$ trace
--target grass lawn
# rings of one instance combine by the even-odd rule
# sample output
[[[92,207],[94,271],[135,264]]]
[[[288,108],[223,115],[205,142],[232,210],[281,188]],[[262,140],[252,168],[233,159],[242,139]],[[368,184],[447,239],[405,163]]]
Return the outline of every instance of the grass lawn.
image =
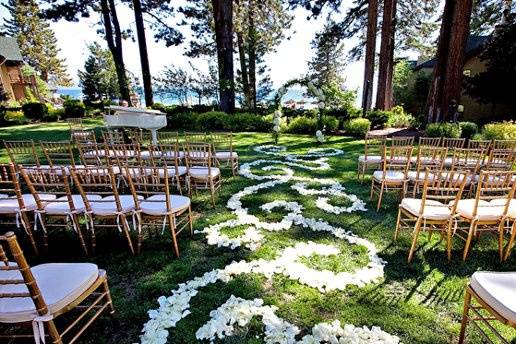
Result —
[[[366,201],[368,210],[337,215],[324,212],[315,206],[316,196],[304,196],[292,190],[289,183],[242,198],[243,207],[264,221],[277,222],[286,214],[284,209],[276,208],[269,214],[260,209],[260,205],[276,200],[294,201],[303,205],[303,216],[327,221],[375,244],[379,251],[379,256],[387,262],[384,279],[363,287],[349,286],[345,290],[324,293],[281,275],[276,275],[270,280],[259,274],[242,274],[227,283],[218,282],[201,289],[191,302],[191,314],[169,330],[169,343],[195,343],[195,332],[210,319],[209,313],[224,303],[232,295],[246,299],[262,298],[266,304],[278,306],[277,315],[305,330],[320,322],[340,321],[358,326],[379,326],[385,331],[399,336],[404,343],[451,343],[457,341],[465,286],[471,274],[478,270],[516,271],[516,258],[505,264],[499,263],[495,238],[487,236],[476,242],[469,260],[464,264],[461,259],[463,242],[456,240],[451,264],[447,262],[443,244],[436,235],[430,240],[421,236],[420,245],[412,264],[405,263],[411,238],[405,231],[397,242],[393,242],[398,200],[393,196],[386,197],[379,213],[369,199],[370,178],[360,185],[355,178],[357,156],[362,153],[363,142],[345,137],[334,137],[322,147],[343,149],[344,154],[328,158],[331,169],[314,171],[293,168],[296,176],[337,179],[351,193]],[[147,237],[144,242],[143,251],[139,256],[131,256],[121,235],[117,233],[100,232],[97,237],[97,256],[89,258],[82,256],[76,239],[72,234],[58,233],[51,237],[49,254],[38,257],[29,256],[29,263],[64,261],[92,261],[107,270],[116,312],[115,318],[103,317],[82,338],[82,343],[132,343],[137,342],[144,323],[148,321],[147,310],[158,308],[157,297],[168,296],[178,285],[215,268],[222,268],[232,262],[241,260],[272,259],[283,249],[307,241],[334,245],[341,252],[337,255],[304,257],[299,260],[310,268],[337,272],[352,271],[369,263],[367,253],[359,246],[353,245],[330,234],[294,226],[289,230],[273,232],[259,230],[264,237],[262,245],[254,252],[242,247],[234,250],[208,245],[204,234],[196,234],[192,240],[186,235],[180,235],[180,259],[174,257],[169,236]],[[232,194],[259,182],[239,176],[226,179],[219,194],[216,208],[212,209],[206,192],[193,199],[196,231],[234,217],[225,204]],[[67,125],[54,123],[0,129],[0,139],[62,140],[69,137]],[[235,140],[241,164],[258,159],[276,159],[252,150],[254,146],[271,143],[270,134],[238,133]],[[288,153],[304,153],[315,146],[313,137],[283,134],[279,144],[286,146]],[[260,343],[264,332],[260,321],[253,322],[226,343]],[[223,230],[230,238],[240,235],[243,228]],[[330,198],[333,205],[346,206],[345,202]],[[480,338],[472,333],[469,342],[480,343]],[[8,159],[3,149],[0,154],[3,163]],[[25,252],[30,253],[29,245],[25,245]],[[93,127],[100,122],[89,122]],[[264,173],[256,168],[256,174]]]

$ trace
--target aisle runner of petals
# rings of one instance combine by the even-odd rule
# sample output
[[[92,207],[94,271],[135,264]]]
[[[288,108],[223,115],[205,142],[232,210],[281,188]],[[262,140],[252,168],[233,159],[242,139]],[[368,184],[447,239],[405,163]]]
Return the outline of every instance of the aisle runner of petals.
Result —
[[[222,269],[215,269],[182,284],[168,297],[163,296],[158,299],[159,309],[149,311],[150,320],[145,324],[141,338],[142,343],[167,343],[168,328],[175,327],[178,321],[189,315],[190,301],[201,288],[219,281],[226,283],[238,275],[246,273],[261,274],[270,279],[275,274],[281,274],[323,292],[334,290],[343,290],[349,285],[363,286],[383,278],[385,262],[378,257],[376,247],[370,242],[323,220],[303,217],[303,208],[299,203],[278,200],[261,205],[260,209],[267,213],[279,207],[289,212],[281,221],[273,223],[261,221],[242,206],[242,198],[279,185],[294,182],[291,188],[302,195],[317,196],[316,206],[324,211],[336,214],[366,210],[365,203],[353,195],[348,195],[342,185],[333,179],[304,178],[295,176],[292,167],[313,171],[330,169],[328,157],[343,154],[339,149],[315,149],[303,155],[285,154],[286,147],[268,145],[255,147],[256,151],[269,156],[281,156],[282,160],[263,159],[242,165],[239,172],[242,176],[262,183],[247,187],[235,194],[228,200],[227,206],[237,218],[204,228],[201,232],[205,234],[209,244],[233,249],[242,246],[252,250],[256,250],[265,239],[259,230],[274,231],[288,230],[294,225],[317,231],[327,232],[338,238],[367,248],[369,264],[352,272],[336,272],[312,269],[300,262],[300,258],[316,254],[325,256],[338,255],[341,251],[335,246],[310,242],[297,244],[282,251],[276,259],[233,262]],[[254,316],[261,316],[265,329],[265,343],[367,343],[398,343],[399,339],[375,327],[371,329],[345,325],[343,329],[338,321],[317,324],[312,329],[312,334],[303,336],[300,342],[295,339],[300,332],[298,328],[275,315],[276,307],[264,305],[261,299],[245,300],[232,296],[225,304],[210,313],[211,320],[196,332],[198,340],[213,340],[233,335],[236,327],[245,327]],[[220,232],[224,228],[232,228],[238,226],[247,226],[242,236],[231,238]],[[340,207],[329,204],[329,198],[324,196],[347,198],[351,203],[351,207]],[[261,170],[266,172],[277,171],[282,174],[256,175],[250,170],[264,164]],[[318,189],[309,188],[308,183],[322,185]]]

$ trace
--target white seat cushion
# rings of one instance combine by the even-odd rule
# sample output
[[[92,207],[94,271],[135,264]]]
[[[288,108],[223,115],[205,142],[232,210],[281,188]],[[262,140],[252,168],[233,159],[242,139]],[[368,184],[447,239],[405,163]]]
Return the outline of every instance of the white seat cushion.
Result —
[[[185,166],[178,166],[177,173],[178,176],[182,176],[186,174],[187,172],[187,170]],[[175,167],[168,167],[167,169],[167,173],[168,177],[172,177],[176,175],[176,171]],[[159,175],[160,178],[164,178],[164,174],[165,169],[164,168],[160,168],[158,171]]]
[[[167,215],[167,208],[165,200],[166,195],[162,195],[155,195],[147,198],[145,201],[141,202],[140,206],[143,213],[149,215]],[[178,212],[188,208],[190,205],[190,200],[188,197],[177,195],[170,195],[170,203],[172,212]]]
[[[106,216],[110,216],[117,215],[118,211],[117,206],[115,200],[115,196],[109,196],[102,198],[101,202],[97,201],[97,202],[94,201],[90,203],[91,208],[94,215]],[[121,212],[126,213],[131,211],[135,209],[134,199],[132,195],[119,195],[120,200]],[[138,197],[142,199],[142,197]]]
[[[465,177],[466,177],[465,174],[457,173],[452,173],[444,172],[446,173],[442,173],[441,176],[442,180],[449,180],[453,177],[452,181],[457,183],[459,184],[463,182]],[[468,175],[466,179],[465,187],[471,184],[471,179],[472,179],[470,175]]]
[[[140,154],[141,159],[146,160],[150,160],[151,158],[151,152],[147,150],[143,150],[145,151],[141,151]]]
[[[70,213],[70,208],[67,196],[63,196],[57,199],[62,202],[49,202],[45,207],[45,212],[50,215],[65,215]],[[76,212],[81,213],[85,211],[85,205],[82,196],[78,194],[74,194],[76,195],[72,195],[73,204]],[[99,195],[86,195],[87,199],[91,201],[96,200],[100,200],[102,197]]]
[[[451,214],[450,208],[446,205],[440,202],[435,200],[431,200],[427,199],[425,202],[425,206],[422,215],[420,212],[422,200],[413,198],[404,198],[401,203],[401,207],[414,215],[419,216],[431,220],[446,220],[450,218]]]
[[[215,153],[215,157],[220,160],[229,160],[233,158],[237,158],[238,156],[237,152],[223,151],[219,152],[217,152]]]
[[[486,221],[496,220],[502,217],[504,210],[504,206],[492,204],[484,200],[479,200],[477,211],[477,216],[479,220]],[[459,201],[456,210],[458,214],[465,218],[472,219],[474,210],[475,199],[466,199]]]
[[[97,279],[100,273],[98,268],[95,264],[87,263],[52,263],[38,265],[31,268],[33,274],[44,300],[48,307],[50,313],[56,312],[71,303],[89,288]],[[0,322],[11,323],[30,321],[37,317],[38,315],[33,302],[31,298],[0,298]],[[19,284],[17,285],[0,285],[0,293],[23,293],[28,292],[27,288],[25,284]],[[0,271],[1,279],[22,279],[18,270],[11,270],[9,271]]]
[[[385,180],[385,181],[392,182],[402,182],[405,180],[405,176],[403,172],[399,171],[386,171]],[[373,174],[373,178],[379,181],[383,181],[383,171],[375,171]]]
[[[83,155],[86,157],[92,158],[93,157],[98,157],[96,156],[102,157],[106,156],[106,151],[102,149],[100,149],[96,151],[89,151],[84,153]]]
[[[9,198],[9,195],[5,194],[0,194],[0,199]]]
[[[161,154],[166,158],[174,158],[176,157],[182,159],[180,158],[184,158],[185,154],[183,151],[167,151]]]
[[[209,177],[209,172],[208,168],[198,167],[194,167],[196,168],[190,168],[189,171],[189,175],[194,178],[201,179],[208,179]],[[211,176],[212,178],[216,177],[220,175],[220,171],[219,168],[211,167],[210,170]]]
[[[516,219],[516,199],[511,199],[513,200],[510,200],[509,206],[507,214],[511,219]],[[496,205],[505,207],[506,205],[507,200],[502,198],[500,199],[494,199],[489,202],[492,205]]]
[[[424,181],[426,176],[426,172],[424,171],[415,171],[408,171],[407,176],[409,180],[414,181]],[[429,181],[433,181],[435,179],[435,175],[431,173],[429,173],[428,178]]]
[[[513,323],[516,322],[516,272],[475,272],[471,278],[470,284],[472,289],[477,293],[479,297],[498,313]]]
[[[374,163],[381,163],[382,161],[382,156],[374,155],[368,155],[367,157],[363,155],[360,155],[358,159],[360,162],[364,162],[373,164]]]
[[[448,167],[453,165],[453,160],[455,160],[451,157],[446,157],[443,162],[444,166]]]
[[[8,214],[12,213],[16,213],[20,211],[19,203],[17,197],[13,197],[7,198],[0,199],[0,213]],[[24,194],[22,196],[26,210],[31,211],[37,209],[37,205],[35,200],[32,194]],[[42,201],[48,200],[52,200],[56,198],[56,196],[51,194],[40,194],[39,196]]]

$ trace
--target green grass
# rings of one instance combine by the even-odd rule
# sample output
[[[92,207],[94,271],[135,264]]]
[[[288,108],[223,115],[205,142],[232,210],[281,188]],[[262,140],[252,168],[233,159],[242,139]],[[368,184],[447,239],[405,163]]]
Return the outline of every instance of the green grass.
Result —
[[[286,213],[283,209],[274,209],[270,215],[258,209],[261,204],[275,200],[296,201],[303,205],[305,217],[321,219],[350,231],[373,242],[379,250],[380,257],[387,261],[384,280],[361,288],[350,286],[346,290],[324,293],[282,276],[276,276],[270,281],[258,274],[241,275],[228,283],[217,283],[204,288],[192,300],[191,315],[179,322],[177,327],[170,330],[170,343],[195,343],[195,331],[209,319],[209,313],[227,300],[230,295],[246,298],[263,298],[267,304],[279,307],[278,315],[304,329],[308,329],[316,323],[335,319],[359,326],[379,326],[385,331],[400,336],[404,343],[447,343],[456,342],[458,334],[465,287],[472,273],[478,270],[492,270],[507,271],[516,270],[516,258],[504,264],[499,263],[495,240],[487,235],[476,242],[469,260],[465,264],[461,259],[462,242],[455,239],[452,263],[447,262],[443,244],[435,236],[430,240],[421,236],[415,257],[411,265],[406,262],[411,237],[405,232],[397,242],[392,240],[395,224],[398,201],[394,196],[387,195],[380,211],[376,212],[372,203],[367,203],[368,211],[337,215],[326,213],[315,207],[315,198],[297,194],[287,184],[243,198],[243,206],[248,208],[250,213],[270,222],[281,220]],[[39,257],[29,256],[29,263],[87,261],[96,263],[108,273],[116,313],[114,317],[101,317],[82,338],[81,343],[132,343],[137,341],[143,324],[148,320],[147,311],[157,307],[156,299],[162,295],[169,295],[179,284],[215,268],[222,268],[233,261],[259,259],[273,259],[283,249],[304,240],[334,245],[340,248],[340,254],[328,257],[312,256],[302,258],[304,263],[316,269],[330,269],[336,271],[349,271],[366,265],[368,260],[365,250],[329,235],[294,226],[291,230],[278,232],[261,231],[265,238],[259,249],[253,252],[243,249],[233,250],[208,246],[202,234],[196,234],[193,239],[181,234],[179,242],[181,256],[178,260],[172,253],[171,239],[166,235],[146,236],[142,254],[131,256],[122,237],[116,232],[99,232],[97,239],[97,254],[93,257],[82,257],[76,238],[70,233],[51,233],[50,252]],[[352,193],[368,201],[370,178],[362,185],[355,180],[356,160],[362,150],[363,142],[344,137],[334,137],[322,147],[342,148],[346,154],[329,158],[331,170],[311,172],[296,169],[297,176],[337,179]],[[245,187],[257,183],[244,178],[227,176],[219,194],[216,208],[212,209],[206,192],[192,199],[196,230],[234,217],[225,206],[229,196]],[[0,128],[0,139],[64,140],[69,137],[67,125],[59,123]],[[268,134],[239,133],[234,140],[242,163],[260,158],[270,159],[251,150],[254,145],[272,143]],[[279,144],[287,146],[289,152],[300,153],[314,147],[314,139],[308,136],[282,135]],[[227,343],[259,343],[263,330],[259,321],[255,321]],[[222,232],[231,236],[241,234],[242,227],[231,231],[224,228]],[[481,343],[481,339],[472,333],[470,343]],[[331,197],[329,202],[336,205],[347,205]],[[3,149],[0,153],[1,162],[8,161]],[[22,242],[27,253],[31,250],[26,242]],[[91,126],[100,124],[94,121]]]

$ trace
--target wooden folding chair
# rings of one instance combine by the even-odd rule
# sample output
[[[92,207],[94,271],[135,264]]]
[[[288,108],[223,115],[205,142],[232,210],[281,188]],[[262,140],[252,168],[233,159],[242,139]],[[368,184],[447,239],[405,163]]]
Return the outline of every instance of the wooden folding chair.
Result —
[[[359,156],[358,161],[357,177],[360,181],[360,176],[362,176],[362,182],[366,171],[370,169],[377,169],[381,167],[382,163],[382,158],[383,150],[386,145],[387,136],[372,135],[368,132],[365,137],[364,154]]]
[[[410,263],[416,249],[419,234],[423,231],[427,231],[430,239],[433,232],[438,232],[446,241],[446,247],[448,260],[451,261],[451,248],[453,231],[453,227],[455,220],[455,210],[460,199],[465,185],[466,178],[463,178],[461,183],[454,182],[453,174],[457,173],[467,175],[468,171],[452,171],[449,179],[443,180],[440,175],[441,169],[433,170],[426,167],[425,172],[423,190],[421,199],[413,198],[404,198],[401,202],[399,206],[396,229],[394,236],[394,240],[396,240],[401,230],[407,229],[412,231],[412,243],[408,257],[408,262]]]
[[[178,132],[162,131],[158,131],[157,134],[157,139],[159,144],[168,144],[179,143],[179,136]]]
[[[27,340],[33,337],[37,344],[49,338],[53,344],[72,343],[77,342],[79,338],[98,317],[106,311],[113,315],[114,310],[105,271],[90,263],[48,263],[30,267],[27,262],[13,232],[9,232],[0,237],[0,303],[1,307],[0,318],[3,327],[0,342],[9,343],[17,339],[23,339]],[[59,330],[55,320],[66,320],[64,329]],[[21,330],[32,327],[33,334]]]
[[[454,148],[464,148],[465,143],[466,139],[464,138],[442,138],[442,143],[441,141],[442,146],[450,149],[450,150]]]
[[[408,170],[407,176],[409,180],[409,189],[412,188],[414,198],[419,193],[424,182],[425,174],[425,170],[428,168],[435,171],[439,171],[438,175],[440,176],[447,153],[447,148],[436,146],[419,146],[418,149],[415,161],[415,170]],[[429,176],[433,178],[433,175]]]
[[[459,226],[457,228],[456,234],[465,241],[463,260],[466,260],[470,250],[473,238],[478,236],[483,233],[489,233],[498,235],[499,254],[500,260],[503,260],[504,240],[504,236],[510,230],[504,225],[509,208],[510,201],[513,197],[516,184],[513,182],[516,171],[482,171],[479,177],[476,194],[474,199],[465,199],[458,201],[457,210]]]
[[[463,313],[460,334],[458,343],[463,344],[465,339],[467,325],[471,323],[481,336],[484,342],[509,344],[514,343],[503,337],[502,333],[491,323],[495,321],[510,327],[516,329],[516,287],[516,272],[486,272],[480,271],[474,273],[466,289]]]
[[[395,147],[396,146],[413,146],[414,142],[414,137],[412,136],[408,137],[400,136],[393,136],[390,141],[391,141],[391,146]]]
[[[179,151],[178,143],[164,144],[159,143],[157,146],[153,146],[150,152],[151,156],[150,162],[153,167],[159,168],[161,178],[165,177],[164,171],[166,168],[169,181],[169,184],[175,185],[182,196],[182,188],[183,182],[186,182],[187,172],[186,166],[182,166],[180,157],[182,152]]]
[[[512,222],[512,226],[510,228],[510,237],[508,243],[506,247],[506,251],[504,255],[504,261],[507,261],[509,258],[513,249],[516,237],[516,199],[514,198],[510,200],[508,209],[507,210],[506,218],[501,223],[507,223],[510,225]],[[513,182],[516,183],[516,181]]]
[[[512,170],[516,162],[516,149],[492,149],[490,153],[486,162],[482,168],[484,170]]]
[[[143,167],[146,173],[130,174],[128,180],[136,205],[136,211],[138,218],[138,235],[137,252],[140,252],[143,239],[143,226],[150,226],[161,227],[162,235],[168,225],[172,238],[174,251],[177,257],[179,257],[179,250],[177,240],[177,235],[187,228],[193,236],[191,205],[190,198],[183,196],[170,194],[168,169],[166,165],[163,167]]]
[[[36,201],[34,199],[31,194],[22,194],[22,193],[17,173],[13,163],[9,164],[0,164],[0,217],[3,225],[15,226],[18,228],[23,228],[28,238],[35,253],[39,254],[38,248],[33,234],[33,230],[29,218],[29,213],[33,212],[37,207]]]
[[[70,130],[75,129],[83,130],[83,122],[82,118],[68,118],[65,120],[68,125],[69,125]]]
[[[103,146],[98,144],[94,141],[92,142],[77,142],[77,146],[79,153],[80,158],[82,166],[108,166],[108,155],[106,151]]]
[[[213,207],[215,207],[215,194],[221,186],[222,179],[221,178],[220,169],[212,166],[213,161],[213,157],[210,144],[188,143],[185,146],[185,160],[188,174],[187,179],[189,194],[191,197],[192,192],[201,189],[206,189],[210,191]]]
[[[102,136],[104,143],[109,145],[112,144],[122,144],[126,143],[126,139],[124,135],[124,132],[120,130],[106,130],[102,131]]]
[[[440,146],[441,142],[441,138],[439,137],[419,137],[419,146],[438,147]]]
[[[69,174],[69,167],[75,167],[76,165],[72,142],[68,141],[61,141],[57,142],[43,141],[40,142],[41,148],[46,158],[46,160],[50,167],[57,167],[64,166],[66,167],[65,171]]]
[[[210,133],[210,141],[213,146],[213,151],[217,165],[219,169],[224,162],[230,168],[234,177],[238,171],[238,154],[233,148],[233,136],[231,132],[227,133]]]
[[[185,144],[198,143],[207,143],[207,134],[204,132],[185,132],[184,134]]]
[[[132,219],[134,229],[136,217],[135,209],[136,205],[132,194],[124,195],[119,193],[117,185],[117,177],[111,167],[89,167],[77,168],[71,168],[73,180],[82,198],[86,211],[85,211],[90,231],[92,246],[92,252],[95,252],[96,244],[96,236],[95,232],[97,228],[117,229],[126,236],[130,252],[135,253],[130,235],[131,226],[128,219]]]
[[[88,250],[84,238],[79,220],[79,216],[83,216],[85,212],[85,207],[81,195],[76,194],[72,194],[70,182],[68,175],[69,172],[65,171],[65,167],[58,167],[45,169],[37,168],[26,169],[22,166],[20,169],[20,173],[29,189],[35,201],[37,206],[34,210],[35,215],[34,224],[34,229],[35,233],[39,227],[43,233],[43,238],[45,250],[48,251],[48,233],[50,229],[59,228],[75,232],[77,235],[81,246],[85,254],[88,255]]]
[[[413,148],[410,146],[393,146],[389,147],[384,147],[382,162],[382,170],[378,170],[373,173],[370,198],[372,200],[374,195],[378,195],[377,212],[380,208],[384,191],[394,190],[400,192],[402,198],[404,197],[407,191],[407,187],[408,179],[407,175]]]
[[[71,141],[75,143],[75,144],[82,143],[94,143],[96,142],[96,138],[95,131],[93,130],[73,129],[71,129]]]

